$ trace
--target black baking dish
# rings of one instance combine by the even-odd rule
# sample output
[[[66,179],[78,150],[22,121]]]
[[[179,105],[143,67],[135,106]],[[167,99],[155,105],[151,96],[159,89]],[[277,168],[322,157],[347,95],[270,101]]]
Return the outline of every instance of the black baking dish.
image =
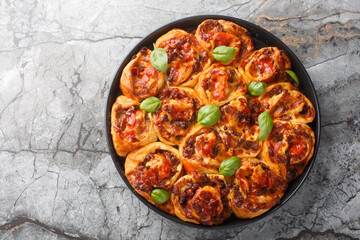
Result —
[[[312,167],[318,151],[320,136],[320,110],[315,90],[311,80],[303,65],[293,52],[279,39],[269,32],[262,28],[254,24],[237,18],[219,15],[200,15],[181,19],[168,24],[156,30],[148,35],[129,52],[122,62],[114,78],[110,88],[106,105],[105,122],[107,134],[107,141],[111,156],[118,171],[123,180],[134,194],[146,205],[157,213],[170,220],[188,226],[204,229],[221,229],[233,227],[240,227],[263,218],[269,215],[281,207],[291,198],[304,182]],[[125,176],[124,169],[125,158],[119,157],[116,153],[112,142],[111,131],[111,108],[117,97],[122,94],[120,88],[120,80],[123,69],[131,59],[141,48],[145,46],[152,49],[156,39],[174,28],[179,28],[191,32],[202,22],[207,19],[224,19],[235,23],[247,29],[254,40],[255,48],[258,49],[267,46],[272,46],[284,50],[291,61],[292,69],[297,75],[301,81],[300,89],[305,96],[311,101],[314,106],[316,113],[314,121],[309,124],[315,134],[316,139],[314,153],[303,173],[295,180],[290,183],[282,199],[280,204],[274,207],[265,213],[253,219],[239,219],[233,215],[220,225],[210,226],[199,225],[183,221],[176,217],[166,213],[160,210],[150,203],[136,192],[130,184]]]

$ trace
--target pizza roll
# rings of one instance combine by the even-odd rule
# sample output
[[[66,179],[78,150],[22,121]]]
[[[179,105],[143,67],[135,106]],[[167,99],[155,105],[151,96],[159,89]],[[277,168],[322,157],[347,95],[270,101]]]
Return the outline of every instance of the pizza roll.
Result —
[[[169,87],[164,89],[159,93],[159,98],[161,101],[161,106],[159,110],[152,114],[153,121],[155,126],[155,130],[160,140],[165,143],[172,145],[179,145],[183,139],[192,127],[196,124],[197,118],[197,114],[202,104],[198,97],[196,93],[193,89],[185,87]]]
[[[215,48],[219,46],[225,46],[233,48],[236,50],[235,56],[234,57],[231,61],[227,62],[218,62],[224,65],[229,65],[238,66],[238,64],[241,58],[240,54],[241,48],[242,47],[241,40],[236,36],[230,33],[220,32],[216,32],[213,36],[211,47],[208,52],[212,53]],[[210,54],[211,58],[213,62],[217,62],[214,58],[212,54]]]
[[[264,162],[255,158],[242,158],[240,168],[235,172],[234,176],[230,178],[229,182],[230,192],[228,196],[230,201],[230,204],[235,215],[240,218],[253,218],[262,214],[267,211],[275,205],[280,203],[280,201],[287,187],[286,181],[274,171]]]
[[[264,142],[260,155],[268,165],[277,170],[282,177],[287,181],[291,181],[298,177],[302,173],[313,154],[315,141],[314,133],[310,127],[302,123],[286,122],[284,121],[274,120],[272,131]]]
[[[289,58],[285,55],[284,51],[280,50],[276,47],[267,47],[257,50],[250,56],[249,61],[246,65],[244,71],[245,69],[245,74],[246,78],[250,81],[264,82],[268,82],[273,81],[277,73],[278,74],[282,73],[286,70],[291,69],[291,64]]]
[[[227,157],[224,154],[224,146],[221,138],[217,130],[213,128],[206,127],[199,125],[194,126],[188,135],[184,138],[183,142],[179,146],[180,156],[184,165],[185,170],[189,173],[193,172],[204,173],[218,174],[218,170],[221,162]]]
[[[283,73],[277,73],[274,78],[268,86],[272,84],[281,83],[282,83],[286,82],[292,84],[297,90],[298,88],[298,86],[295,80],[286,72],[281,72]]]
[[[223,175],[207,174],[193,174],[184,176],[175,183],[172,192],[171,197],[175,210],[175,215],[184,221],[191,222],[196,224],[211,225],[221,224],[225,220],[231,215],[231,210],[227,196],[229,191],[225,183]]]
[[[135,100],[140,101],[148,97],[157,95],[159,91],[163,88],[165,81],[165,74],[153,67],[150,61],[151,50],[145,47],[143,47],[138,53],[126,66],[123,71],[121,78],[120,85],[122,93],[126,96]]]
[[[218,64],[212,64],[211,67],[205,70],[197,76],[198,82],[195,88],[204,104],[212,104],[220,106],[243,94],[247,93],[247,83],[245,80],[242,70],[238,70],[231,66],[225,66]]]
[[[241,67],[247,58],[253,53],[254,49],[254,44],[249,32],[245,29],[229,21],[223,20],[217,20],[209,19],[202,22],[198,27],[195,33],[199,40],[202,45],[211,53],[218,46],[222,45],[232,47],[236,49],[236,54],[233,61],[229,63],[222,63]]]
[[[272,85],[268,87],[264,93],[259,99],[262,104],[264,110],[268,111],[272,116],[273,118],[281,120],[304,123],[308,123],[312,122],[315,116],[315,110],[311,102],[300,92],[290,83],[278,83]]]
[[[256,157],[260,151],[262,142],[259,142],[258,138],[260,129],[258,125],[254,123],[251,117],[251,113],[250,109],[247,104],[247,100],[241,96],[220,108],[221,112],[221,117],[215,126],[219,133],[222,139],[225,146],[225,150],[229,157]]]
[[[269,111],[270,107],[274,105],[281,95],[282,91],[286,90],[288,91],[292,91],[297,89],[295,86],[289,83],[278,83],[280,84],[274,83],[276,84],[271,84],[267,87],[265,91],[261,96],[262,97],[255,97],[247,96],[248,101],[248,105],[251,111],[252,115],[252,119],[257,123],[258,116],[265,111]]]
[[[167,52],[168,58],[168,66],[166,74],[167,80],[169,86],[183,86],[192,87],[196,84],[196,80],[194,77],[201,71],[209,66],[211,62],[208,52],[205,50],[194,35],[190,34],[183,30],[179,29],[174,29],[159,38],[156,42],[156,48],[163,48]]]
[[[154,189],[162,189],[171,193],[171,188],[178,178],[182,176],[183,170],[178,150],[165,144],[159,142],[155,142],[139,149],[137,149],[129,153],[125,161],[125,174],[129,182],[138,193],[155,206],[166,212],[174,215],[174,210],[170,198],[165,204],[158,204],[153,201],[151,197],[151,194]]]
[[[124,157],[128,154],[127,153],[139,147],[144,146],[149,143],[157,141],[157,136],[154,129],[154,126],[150,118],[149,114],[144,111],[139,109],[140,103],[122,95],[118,97],[112,107],[111,118],[111,133],[115,150],[119,156]]]

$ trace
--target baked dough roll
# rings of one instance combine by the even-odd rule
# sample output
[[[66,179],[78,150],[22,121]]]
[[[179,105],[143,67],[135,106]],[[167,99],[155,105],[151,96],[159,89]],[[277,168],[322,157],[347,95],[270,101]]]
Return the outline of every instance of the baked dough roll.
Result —
[[[247,100],[241,96],[220,108],[221,112],[221,117],[215,126],[219,133],[222,139],[225,146],[225,150],[227,154],[231,157],[235,156],[240,158],[243,157],[256,157],[260,151],[262,142],[259,142],[258,138],[260,129],[258,125],[254,123],[251,117],[251,113],[250,109],[247,104]]]
[[[151,50],[145,47],[143,47],[131,61],[127,65],[124,69],[121,77],[120,86],[122,93],[126,96],[135,100],[140,101],[151,96],[156,96],[163,87],[165,83],[165,74],[153,67],[150,61]]]
[[[163,89],[158,96],[161,101],[161,106],[159,110],[152,114],[153,121],[155,126],[155,130],[158,136],[161,141],[167,144],[174,145],[179,145],[183,139],[190,130],[197,122],[197,114],[202,104],[196,93],[193,89],[185,87],[169,87]]]
[[[196,80],[194,78],[197,74],[210,65],[211,61],[208,52],[202,46],[194,35],[190,34],[183,30],[179,29],[174,29],[157,39],[156,44],[156,48],[163,48],[167,52],[168,58],[168,66],[166,74],[167,80],[169,86],[183,86],[192,87],[196,84]]]
[[[275,79],[276,74],[280,74],[287,70],[291,68],[291,64],[289,58],[285,54],[283,50],[280,50],[276,47],[265,47],[255,51],[250,57],[248,62],[245,67],[245,74],[246,78],[250,81],[265,82],[269,82]]]
[[[220,32],[216,32],[218,33],[214,33],[211,43],[211,47],[208,52],[212,53],[215,48],[219,46],[225,46],[230,47],[236,49],[236,52],[234,58],[229,62],[219,62],[220,63],[224,65],[232,65],[236,67],[238,66],[241,59],[240,53],[242,49],[242,47],[241,40],[236,36],[230,33]],[[214,58],[212,54],[211,54],[210,54],[212,61],[213,62],[217,62]]]
[[[291,181],[298,177],[302,173],[313,154],[315,141],[314,133],[310,127],[305,124],[299,123],[289,122],[274,120],[272,131],[264,142],[260,155],[268,165],[277,170],[282,177],[287,181]]]
[[[188,135],[184,138],[183,142],[179,146],[180,156],[184,165],[184,167],[187,173],[195,172],[202,173],[218,174],[218,171],[220,164],[226,157],[224,153],[224,146],[221,138],[218,132],[213,128],[206,127],[199,125],[194,126]]]
[[[230,201],[230,204],[235,215],[240,218],[253,218],[262,214],[267,211],[275,205],[280,203],[280,201],[287,187],[286,181],[274,171],[264,162],[255,158],[242,158],[240,168],[235,172],[234,176],[230,178],[229,182],[230,192],[228,196]]]
[[[149,143],[157,141],[157,136],[154,129],[154,126],[150,118],[150,115],[144,111],[139,109],[140,103],[129,98],[125,96],[121,95],[116,100],[112,107],[111,118],[111,133],[115,150],[119,156],[124,157],[128,154],[127,153],[139,147],[144,146]]]
[[[300,92],[290,83],[278,83],[272,85],[268,87],[264,93],[259,99],[263,106],[264,106],[264,110],[268,111],[272,116],[272,117],[280,120],[296,122],[304,123],[308,123],[312,122],[315,116],[315,110],[311,102]]]
[[[184,221],[191,222],[196,224],[211,225],[221,224],[225,220],[231,215],[231,210],[227,196],[229,191],[225,183],[223,175],[207,174],[197,174],[183,176],[175,183],[172,192],[171,197],[175,210],[175,215]]]
[[[170,214],[174,215],[174,210],[170,198],[166,203],[160,204],[155,203],[151,198],[151,194],[154,189],[162,189],[171,193],[171,188],[178,178],[181,177],[183,172],[181,160],[180,161],[178,150],[165,144],[159,142],[155,142],[139,149],[137,149],[129,153],[125,161],[125,174],[129,182],[138,193],[151,203],[160,209]]]
[[[206,69],[197,76],[198,82],[195,88],[204,104],[212,104],[220,106],[243,94],[247,93],[247,82],[244,77],[242,69],[238,70],[231,66],[224,66],[220,64],[213,64],[210,68]]]
[[[236,24],[229,21],[223,20],[217,20],[209,19],[202,22],[198,27],[195,33],[198,38],[201,44],[211,53],[218,46],[224,45],[235,48],[237,51],[233,61],[227,63],[236,66],[243,67],[243,64],[248,57],[253,53],[254,49],[253,39],[251,38],[250,34],[246,29],[241,27]]]

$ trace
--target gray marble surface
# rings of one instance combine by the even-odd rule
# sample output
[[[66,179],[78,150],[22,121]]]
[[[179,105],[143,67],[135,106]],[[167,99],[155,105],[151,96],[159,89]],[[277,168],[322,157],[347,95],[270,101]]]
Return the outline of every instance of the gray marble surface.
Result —
[[[358,239],[360,235],[360,20],[360,4],[359,0],[303,1],[287,0],[199,1],[194,0],[170,1],[80,0],[76,1],[54,0],[0,0],[0,235],[1,239],[215,239]],[[280,38],[296,53],[307,69],[313,81],[320,101],[322,120],[322,134],[319,152],[313,168],[303,186],[286,205],[273,214],[249,226],[219,231],[199,230],[173,223],[150,210],[135,197],[123,182],[116,170],[107,149],[104,126],[104,111],[107,94],[114,74],[126,54],[146,35],[163,25],[180,18],[200,14],[223,14],[248,20],[268,30]]]

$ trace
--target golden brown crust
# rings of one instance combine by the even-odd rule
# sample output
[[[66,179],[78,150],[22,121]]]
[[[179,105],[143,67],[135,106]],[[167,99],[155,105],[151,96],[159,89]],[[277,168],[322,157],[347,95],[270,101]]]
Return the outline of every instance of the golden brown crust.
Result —
[[[245,98],[241,96],[220,108],[221,112],[221,117],[215,126],[219,133],[222,139],[225,146],[225,151],[228,155],[229,158],[235,156],[240,158],[243,157],[256,157],[261,150],[262,142],[259,142],[258,138],[260,129],[258,125],[254,122],[252,118],[250,109]]]
[[[125,157],[127,153],[139,147],[144,146],[149,143],[157,141],[157,136],[154,130],[154,126],[150,119],[149,114],[139,109],[140,103],[124,96],[119,96],[116,100],[112,107],[111,118],[111,133],[115,150],[120,157]]]
[[[202,46],[194,35],[190,34],[183,30],[179,29],[174,29],[157,39],[156,43],[156,47],[162,48],[167,52],[168,58],[168,68],[166,74],[168,86],[177,86],[192,87],[196,84],[196,80],[194,77],[201,71],[209,66],[211,61],[208,53]]]
[[[280,201],[287,187],[286,181],[274,171],[264,162],[255,158],[242,158],[240,167],[229,181],[230,191],[229,196],[230,204],[235,215],[240,218],[253,218],[262,214],[267,211],[275,205],[280,203]]]
[[[238,70],[231,66],[225,66],[218,64],[213,64],[210,68],[206,69],[197,76],[198,82],[195,88],[201,99],[205,104],[212,104],[220,106],[243,94],[247,93],[247,83],[245,80],[242,70]]]
[[[223,32],[223,28],[221,24],[217,21],[219,20],[210,19],[208,19],[204,21],[197,27],[195,34],[195,35],[199,40],[200,43],[208,50],[210,50],[212,47],[212,39],[213,35],[219,32]]]
[[[161,141],[167,144],[172,145],[179,145],[183,139],[194,125],[196,124],[197,118],[197,114],[202,104],[201,100],[198,98],[196,93],[193,89],[185,87],[169,87],[162,90],[159,95],[159,99],[161,100],[161,108],[151,115],[154,123],[156,133]]]
[[[195,33],[201,44],[211,53],[216,47],[221,45],[226,46],[232,47],[236,49],[236,53],[234,58],[231,62],[227,63],[221,63],[224,65],[232,65],[236,67],[243,67],[243,63],[247,60],[254,50],[253,41],[249,33],[246,29],[239,26],[229,21],[223,20],[219,20],[209,19],[202,22],[198,27]],[[213,63],[215,61],[212,57]]]
[[[145,47],[144,46],[137,54],[127,65],[124,69],[122,73],[120,84],[121,90],[124,95],[135,100],[140,101],[148,97],[157,95],[158,93],[163,87],[165,83],[165,74],[153,67],[150,61],[151,50]]]
[[[231,215],[231,209],[227,198],[228,190],[224,180],[224,177],[220,175],[210,174],[193,174],[184,176],[175,183],[172,192],[171,197],[175,210],[175,214],[184,221],[191,222],[196,224],[211,225],[221,224],[225,220]]]
[[[224,31],[233,34],[239,38],[241,42],[241,47],[238,54],[237,53],[236,67],[243,68],[251,55],[254,51],[254,45],[253,40],[250,35],[250,34],[247,29],[241,27],[229,21],[221,20],[219,20],[220,24],[222,24]]]
[[[263,106],[264,106],[264,110],[268,111],[272,116],[272,117],[276,119],[289,121],[303,123],[308,123],[312,122],[315,116],[315,110],[311,102],[290,83],[286,82],[274,84],[268,87],[264,93],[259,99]]]
[[[183,169],[178,150],[165,144],[159,142],[155,142],[139,149],[137,149],[128,154],[125,163],[125,174],[130,183],[138,193],[154,205],[164,211],[174,215],[174,209],[171,200],[169,200],[163,204],[158,204],[153,201],[151,197],[151,192],[155,189],[162,189],[168,191],[170,193],[173,185],[178,178],[182,176]]]
[[[196,172],[201,173],[218,174],[218,169],[221,163],[226,157],[224,150],[224,146],[222,142],[221,138],[218,132],[213,128],[205,127],[199,124],[193,127],[189,134],[185,137],[183,141],[179,146],[180,157],[181,157],[185,169],[187,173]]]
[[[265,82],[269,82],[273,81],[276,75],[282,73],[286,70],[291,69],[291,64],[289,59],[282,50],[280,50],[276,47],[266,47],[261,49],[257,50],[250,56],[249,60],[244,69],[246,78],[250,81]]]
[[[291,181],[298,177],[302,173],[313,154],[314,150],[315,138],[314,133],[310,127],[305,124],[299,123],[289,122],[274,120],[273,129],[265,141],[264,141],[262,150],[260,154],[261,158],[263,158],[268,165],[277,170],[280,175],[287,181]]]

